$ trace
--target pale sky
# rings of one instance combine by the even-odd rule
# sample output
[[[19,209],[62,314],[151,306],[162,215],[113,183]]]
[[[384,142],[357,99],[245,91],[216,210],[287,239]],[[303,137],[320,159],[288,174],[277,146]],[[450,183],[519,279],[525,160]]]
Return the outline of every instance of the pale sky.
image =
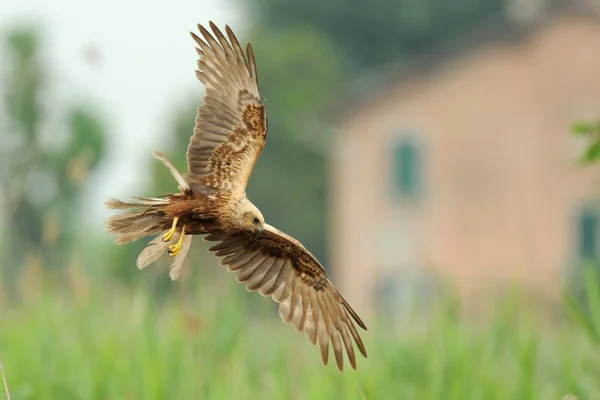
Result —
[[[68,105],[83,102],[99,107],[99,112],[111,134],[109,141],[110,158],[91,183],[93,190],[89,195],[94,226],[110,214],[102,208],[102,201],[109,196],[128,197],[139,193],[141,185],[131,186],[139,179],[142,168],[155,160],[151,155],[154,150],[168,149],[168,132],[173,112],[193,96],[201,96],[203,88],[194,75],[196,56],[193,43],[188,32],[195,29],[197,23],[207,23],[210,19],[220,26],[228,24],[242,37],[245,26],[240,17],[242,9],[236,0],[173,0],[169,1],[111,0],[96,1],[86,0],[0,0],[0,35],[3,39],[11,28],[26,23],[35,24],[43,35],[44,58],[51,61],[49,71],[53,101]],[[98,53],[98,63],[90,63],[86,53],[93,49]]]

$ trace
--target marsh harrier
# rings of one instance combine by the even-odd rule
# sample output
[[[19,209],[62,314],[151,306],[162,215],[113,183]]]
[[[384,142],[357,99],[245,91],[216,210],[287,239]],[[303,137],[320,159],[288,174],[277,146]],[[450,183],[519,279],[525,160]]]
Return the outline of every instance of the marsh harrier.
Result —
[[[354,323],[366,330],[366,326],[330,281],[323,266],[300,242],[266,223],[262,213],[246,196],[245,189],[253,168],[266,141],[267,121],[265,106],[260,99],[255,58],[251,45],[247,44],[245,54],[231,29],[226,25],[226,36],[211,22],[212,33],[198,24],[201,37],[191,34],[198,46],[196,50],[199,55],[197,77],[206,87],[204,102],[199,108],[187,153],[188,172],[183,176],[160,152],[154,155],[169,169],[179,186],[180,192],[156,198],[134,197],[130,203],[111,198],[106,203],[107,208],[128,210],[107,220],[107,231],[115,236],[115,242],[119,244],[131,242],[152,235],[158,235],[138,256],[137,265],[141,270],[167,252],[173,258],[169,277],[176,279],[195,235],[205,235],[204,240],[217,243],[209,248],[229,270],[237,273],[236,279],[248,289],[270,297],[279,304],[279,314],[284,322],[292,325],[296,331],[304,331],[313,344],[319,343],[323,364],[327,365],[330,342],[338,369],[343,371],[343,346],[354,370],[357,364],[352,340],[362,355],[368,357]]]

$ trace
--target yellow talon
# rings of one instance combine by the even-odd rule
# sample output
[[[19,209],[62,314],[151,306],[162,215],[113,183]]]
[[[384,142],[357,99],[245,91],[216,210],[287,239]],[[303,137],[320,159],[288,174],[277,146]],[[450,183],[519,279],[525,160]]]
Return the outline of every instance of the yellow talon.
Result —
[[[173,220],[172,226],[170,230],[166,232],[163,236],[163,241],[166,242],[170,241],[173,237],[176,231],[176,228],[179,217],[175,217]]]
[[[181,248],[183,243],[183,241],[185,234],[185,226],[183,226],[182,229],[179,239],[176,244],[172,245],[169,246],[168,253],[171,257],[177,255]]]

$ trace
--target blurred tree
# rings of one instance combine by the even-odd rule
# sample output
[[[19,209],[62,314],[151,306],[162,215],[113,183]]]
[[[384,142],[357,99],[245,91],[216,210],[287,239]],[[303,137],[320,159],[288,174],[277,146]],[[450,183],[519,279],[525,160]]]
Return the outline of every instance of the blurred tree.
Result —
[[[283,31],[289,28],[309,26],[328,38],[345,57],[348,64],[344,70],[348,72],[358,72],[363,69],[380,66],[386,63],[424,51],[439,43],[467,32],[483,20],[502,18],[507,0],[375,0],[368,2],[360,0],[332,0],[328,1],[314,0],[299,1],[291,0],[252,0],[250,10],[256,10],[259,26],[274,32]]]
[[[4,106],[0,114],[3,121],[0,132],[0,183],[3,189],[1,194],[4,213],[3,262],[7,270],[15,271],[28,262],[35,261],[46,267],[63,265],[73,236],[77,216],[76,201],[89,171],[97,165],[104,153],[104,130],[96,115],[90,110],[82,107],[60,110],[48,90],[45,63],[40,56],[38,36],[33,29],[23,28],[11,32],[6,39],[6,67],[1,77],[0,93]],[[56,126],[50,121],[60,120],[63,124]]]

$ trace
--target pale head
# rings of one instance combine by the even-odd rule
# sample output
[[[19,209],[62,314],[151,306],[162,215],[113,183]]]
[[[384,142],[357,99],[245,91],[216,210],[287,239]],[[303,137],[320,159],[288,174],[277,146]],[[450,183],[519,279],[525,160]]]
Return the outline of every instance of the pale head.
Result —
[[[255,205],[250,202],[250,201],[246,199],[239,203],[238,212],[239,219],[238,223],[246,230],[252,232],[257,232],[262,233],[264,229],[265,220],[262,214]]]

